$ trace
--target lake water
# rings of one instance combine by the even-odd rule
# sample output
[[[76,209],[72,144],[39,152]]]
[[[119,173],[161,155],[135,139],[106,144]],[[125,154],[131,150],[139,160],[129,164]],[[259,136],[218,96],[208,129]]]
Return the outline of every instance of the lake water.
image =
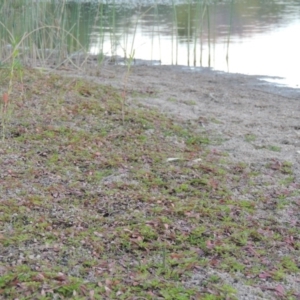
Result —
[[[106,2],[68,1],[60,8],[64,15],[59,21],[63,20],[66,31],[72,32],[89,53],[97,54],[125,56],[150,61],[154,64],[170,65],[174,64],[195,67],[211,67],[216,70],[254,75],[278,77],[267,80],[297,88],[300,88],[300,0],[229,0],[209,1],[205,0],[167,1],[120,1],[114,0]],[[27,1],[22,10],[23,20],[32,19],[33,11],[37,11],[38,1]],[[53,1],[48,1],[45,7],[49,13],[47,17],[49,22],[50,16],[55,14],[57,7]],[[16,20],[12,26],[21,28],[25,26]],[[57,22],[57,15],[52,22]]]

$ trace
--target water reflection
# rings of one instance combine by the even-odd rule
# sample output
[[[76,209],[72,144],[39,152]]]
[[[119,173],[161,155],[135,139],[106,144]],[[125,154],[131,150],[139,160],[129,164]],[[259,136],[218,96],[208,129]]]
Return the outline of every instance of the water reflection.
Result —
[[[294,87],[299,85],[300,59],[299,61],[300,45],[297,38],[299,33],[300,19],[300,6],[298,1],[252,1],[234,1],[220,2],[210,5],[203,2],[176,5],[172,7],[159,5],[147,14],[143,15],[143,8],[138,14],[128,13],[125,21],[131,20],[131,24],[136,24],[137,28],[134,32],[127,31],[127,39],[134,43],[135,55],[137,58],[158,60],[163,64],[173,64],[210,67],[219,70],[257,75],[282,76],[286,79],[273,79],[273,81],[288,84]],[[110,41],[106,41],[101,46],[92,40],[90,51],[97,53],[97,51],[110,52]],[[115,54],[122,55],[131,51],[120,39],[120,45]],[[120,18],[118,28],[122,28],[122,18]],[[116,32],[122,36],[122,32],[117,29]]]
[[[99,60],[106,55],[117,55],[123,57],[128,57],[133,54],[136,59],[150,60],[164,64],[176,64],[188,66],[197,66],[212,67],[217,70],[249,74],[277,76],[286,78],[283,82],[295,87],[299,84],[300,54],[300,44],[298,40],[300,25],[300,2],[295,0],[282,1],[278,0],[228,0],[214,1],[202,0],[177,2],[173,0],[168,1],[168,5],[157,2],[151,4],[137,1],[133,3],[123,2],[94,2],[69,1],[59,5],[54,0],[46,1],[34,1],[24,0],[17,16],[17,10],[10,7],[4,14],[3,3],[1,9],[6,25],[15,36],[22,36],[24,31],[30,32],[34,28],[43,24],[63,26],[68,43],[66,47],[69,53],[74,52],[83,47],[90,53],[99,55]],[[42,39],[40,35],[34,41],[40,47],[55,48],[60,41],[55,36],[47,39]],[[42,34],[47,35],[46,29]]]

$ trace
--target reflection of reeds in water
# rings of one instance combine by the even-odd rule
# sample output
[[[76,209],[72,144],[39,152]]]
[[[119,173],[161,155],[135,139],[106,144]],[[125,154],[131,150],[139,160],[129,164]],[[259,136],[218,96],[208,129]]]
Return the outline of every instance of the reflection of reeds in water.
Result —
[[[142,45],[136,45],[136,37],[140,20],[147,21],[150,27],[149,38],[150,57],[142,57],[146,59],[153,59],[155,55],[161,57],[161,29],[169,28],[169,32],[171,36],[170,47],[171,57],[170,62],[178,65],[180,57],[182,64],[182,56],[179,52],[179,45],[184,43],[186,55],[184,59],[187,65],[211,65],[211,52],[215,43],[212,27],[215,20],[211,16],[214,7],[212,2],[208,0],[188,0],[184,3],[177,3],[177,0],[170,0],[169,9],[156,3],[150,8],[140,6],[135,10],[121,5],[115,0],[108,2],[78,2],[63,0],[58,2],[53,0],[45,1],[28,0],[20,1],[14,1],[2,0],[0,4],[0,32],[1,36],[0,45],[0,61],[4,61],[13,39],[22,41],[18,46],[20,50],[19,59],[29,63],[44,65],[50,60],[55,61],[56,67],[66,61],[70,63],[75,61],[73,53],[80,53],[87,56],[88,52],[99,55],[98,61],[102,62],[106,54],[114,56],[123,51],[125,59],[131,56],[135,49]],[[230,24],[227,39],[227,47],[226,60],[229,60],[229,50],[234,0],[231,0]],[[82,68],[82,54],[75,63]],[[24,32],[30,33],[24,39]],[[170,23],[165,25],[165,19]]]
[[[188,0],[187,15],[188,16],[187,19],[187,65],[190,66],[190,43],[191,27],[191,0]]]
[[[199,35],[200,45],[200,65],[202,65],[203,43],[203,25],[206,12],[206,7],[204,2],[200,0],[197,3],[195,25],[196,31],[194,37],[194,66],[196,66],[197,62],[197,39]]]
[[[210,27],[210,13],[209,6],[210,5],[206,4],[207,8],[206,6],[207,14],[207,28],[208,44],[208,65],[210,68],[211,64],[211,48]]]
[[[116,54],[117,43],[116,36],[116,5],[114,0],[113,1],[112,7],[111,20],[111,27],[110,25],[111,31],[110,29],[111,52],[112,56],[115,56]]]
[[[196,8],[196,16],[194,26],[195,26],[195,30],[193,46],[194,46],[193,51],[193,65],[196,66],[196,60],[197,54],[196,56],[197,50],[197,34],[198,30],[197,25],[197,20],[199,19],[200,15],[199,3],[201,2],[197,1]]]
[[[233,8],[234,0],[231,0],[230,7],[230,20],[229,25],[230,23],[229,27],[227,39],[227,47],[226,56],[227,70],[229,73],[229,49],[230,41],[232,26],[233,12]]]
[[[175,33],[175,43],[176,41],[175,50],[175,63],[177,66],[178,62],[178,41],[179,43],[178,31],[177,26],[178,28],[177,14],[175,2],[176,1],[172,0],[172,16],[173,14],[172,23],[172,65],[173,63],[174,55],[173,50],[174,52],[174,31]]]
[[[0,60],[4,63],[9,61],[12,53],[18,50],[18,59],[25,63],[44,65],[47,61],[51,60],[54,64],[58,65],[67,58],[67,53],[71,50],[80,50],[84,51],[84,48],[77,38],[79,36],[78,27],[69,23],[67,16],[68,8],[65,0],[59,3],[49,2],[38,2],[31,0],[26,0],[25,3],[21,3],[17,6],[17,2],[4,1],[0,9],[1,20],[0,27],[1,40],[0,43]],[[80,7],[77,8],[80,12]],[[81,17],[78,14],[78,19]]]
[[[159,21],[159,14],[157,2],[156,3],[154,6],[155,14],[156,15],[155,22],[157,24],[156,27],[156,33],[158,38],[159,60],[161,60],[161,53],[160,38]],[[151,59],[152,61],[152,58]]]
[[[101,63],[104,59],[104,33],[103,29],[104,25],[103,18],[104,20],[104,13],[103,15],[104,5],[101,3],[99,3],[97,10],[97,14],[95,18],[95,21],[94,28],[98,27],[99,29],[99,38],[97,42],[98,49],[98,62]]]
[[[207,63],[210,67],[211,61],[211,49],[212,45],[211,30],[210,6],[213,5],[207,0],[186,0],[189,1],[185,4],[176,5],[174,1],[172,2],[173,22],[172,28],[176,28],[176,34],[174,38],[174,29],[172,32],[172,52],[174,48],[174,40],[175,39],[177,48],[176,59],[178,55],[178,43],[184,41],[186,48],[186,63],[189,67],[192,63],[194,67],[200,62],[201,67],[203,62],[204,44],[207,44]]]

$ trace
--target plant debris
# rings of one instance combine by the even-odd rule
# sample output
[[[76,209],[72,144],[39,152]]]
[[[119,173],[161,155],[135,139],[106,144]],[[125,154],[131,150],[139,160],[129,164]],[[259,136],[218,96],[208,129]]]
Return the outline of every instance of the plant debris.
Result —
[[[26,69],[22,75],[15,74],[13,89],[9,97],[14,112],[5,124],[6,135],[0,150],[0,294],[3,299],[199,299],[240,299],[236,282],[250,287],[265,298],[300,299],[299,288],[288,284],[290,278],[299,274],[299,185],[292,177],[291,165],[287,162],[272,161],[268,167],[281,181],[272,189],[260,188],[252,198],[237,198],[235,192],[256,184],[259,173],[242,163],[228,162],[225,154],[209,148],[210,137],[199,133],[198,125],[168,117],[153,109],[138,105],[127,105],[122,117],[122,90],[78,78]],[[295,202],[289,204],[289,217],[283,224],[272,212],[280,214],[287,206],[286,197],[294,195]],[[6,73],[3,68],[0,72],[1,90],[8,85]]]

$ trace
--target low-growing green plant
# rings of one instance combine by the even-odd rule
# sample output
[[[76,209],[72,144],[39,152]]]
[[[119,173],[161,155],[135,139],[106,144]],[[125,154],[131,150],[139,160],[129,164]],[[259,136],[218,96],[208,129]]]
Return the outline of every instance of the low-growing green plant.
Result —
[[[208,278],[208,282],[215,283],[216,283],[220,282],[221,278],[217,275],[212,275]]]
[[[248,142],[252,142],[256,140],[256,135],[252,134],[249,134],[245,135],[245,140]]]
[[[272,151],[276,152],[280,152],[281,151],[281,147],[273,145],[269,145],[267,148]]]
[[[279,180],[293,175],[285,172],[293,169],[287,164],[273,160],[262,170],[280,176],[272,178],[272,192],[269,186],[255,184],[261,174],[261,169],[253,176],[251,166],[224,160],[224,154],[208,148],[198,140],[202,138],[193,125],[160,115],[157,111],[126,106],[125,126],[120,115],[120,99],[117,91],[113,88],[79,79],[44,74],[24,68],[25,97],[30,97],[32,102],[11,118],[18,121],[22,128],[15,128],[18,138],[8,135],[1,148],[1,161],[10,163],[1,163],[1,194],[0,208],[2,225],[0,266],[12,265],[3,269],[0,286],[6,298],[21,298],[25,291],[31,298],[42,296],[46,298],[72,297],[83,298],[94,293],[98,298],[127,299],[131,297],[181,299],[235,299],[236,293],[232,287],[224,285],[223,276],[234,276],[238,272],[241,284],[260,285],[265,275],[272,284],[283,284],[289,274],[298,274],[297,265],[299,246],[296,227],[291,225],[296,218],[296,196],[289,204],[295,211],[291,211],[291,223],[279,220],[275,210],[290,197],[289,189],[296,188],[296,182],[284,186]],[[210,277],[197,286],[191,278],[200,271],[204,276],[211,276],[210,269],[221,276]],[[169,157],[180,157],[180,161],[166,162]],[[17,76],[14,80],[14,87],[22,80]],[[46,287],[42,295],[37,283]],[[62,98],[57,110],[57,94]],[[177,145],[174,140],[182,141],[183,147]],[[12,97],[18,93],[13,88]],[[38,111],[39,117],[31,118]],[[63,101],[66,93],[69,101]],[[249,178],[254,181],[249,187]]]

